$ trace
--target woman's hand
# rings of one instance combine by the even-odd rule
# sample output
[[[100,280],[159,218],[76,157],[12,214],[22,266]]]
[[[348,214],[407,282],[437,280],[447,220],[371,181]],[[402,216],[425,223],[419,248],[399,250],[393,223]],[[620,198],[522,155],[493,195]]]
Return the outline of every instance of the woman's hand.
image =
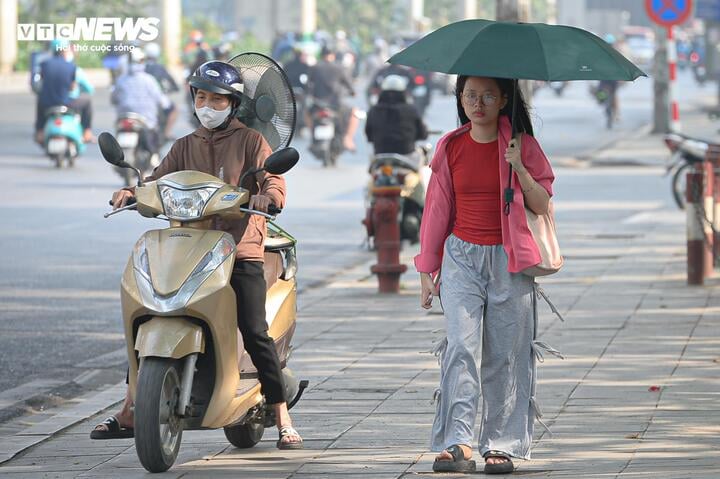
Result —
[[[517,173],[522,173],[527,170],[522,162],[521,153],[521,138],[519,135],[517,138],[513,138],[508,144],[508,146],[504,156],[506,161],[508,162]]]
[[[126,189],[122,189],[117,191],[113,193],[112,200],[113,206],[113,210],[126,206],[127,202],[130,198],[134,197],[134,194],[130,191]]]
[[[251,196],[249,203],[249,209],[252,209],[267,213],[269,206],[271,203],[271,198],[261,194]]]
[[[420,273],[421,285],[421,306],[425,309],[430,309],[432,305],[433,296],[439,296],[438,290],[434,283],[430,274],[428,273]]]

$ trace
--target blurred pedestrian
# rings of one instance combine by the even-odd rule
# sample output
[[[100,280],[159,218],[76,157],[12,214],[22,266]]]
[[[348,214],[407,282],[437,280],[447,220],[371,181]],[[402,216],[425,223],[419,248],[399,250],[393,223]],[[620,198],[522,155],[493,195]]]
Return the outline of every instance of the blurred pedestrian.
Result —
[[[472,443],[481,393],[483,399],[478,450],[485,459],[485,472],[491,474],[512,472],[512,458],[529,459],[535,415],[539,415],[535,400],[535,355],[534,279],[520,271],[536,264],[539,253],[527,226],[525,212],[514,203],[506,216],[502,209],[509,166],[514,170],[512,186],[514,196],[523,198],[525,207],[540,215],[548,211],[554,176],[549,162],[535,139],[525,103],[519,90],[513,94],[513,80],[460,76],[456,86],[456,106],[462,126],[442,138],[436,148],[420,233],[421,251],[414,261],[421,278],[421,306],[431,308],[433,296],[440,296],[445,317],[446,337],[437,349],[441,364],[440,386],[436,393],[437,407],[431,438],[432,451],[441,451],[432,466],[435,471],[473,472]],[[516,123],[519,134],[512,138],[510,120],[514,100],[517,104]],[[434,284],[432,274],[440,280],[439,287]]]

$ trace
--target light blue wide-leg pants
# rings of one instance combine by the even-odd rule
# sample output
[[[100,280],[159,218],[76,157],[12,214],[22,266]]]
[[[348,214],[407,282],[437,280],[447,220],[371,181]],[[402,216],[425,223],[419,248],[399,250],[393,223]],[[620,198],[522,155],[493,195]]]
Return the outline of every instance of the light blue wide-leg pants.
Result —
[[[468,243],[451,234],[445,242],[441,273],[440,297],[445,316],[447,340],[439,349],[441,368],[440,389],[436,392],[437,408],[432,430],[431,445],[432,451],[440,451],[454,444],[472,445],[479,402],[482,396],[482,412],[478,445],[482,456],[489,451],[500,451],[515,458],[529,459],[535,414],[535,354],[533,348],[536,327],[534,279],[520,273],[508,273],[507,255],[501,245],[484,246]]]

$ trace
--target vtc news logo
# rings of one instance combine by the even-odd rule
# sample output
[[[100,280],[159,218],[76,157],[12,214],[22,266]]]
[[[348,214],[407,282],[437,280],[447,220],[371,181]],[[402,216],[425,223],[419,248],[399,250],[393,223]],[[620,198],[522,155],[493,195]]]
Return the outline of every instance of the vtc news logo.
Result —
[[[116,40],[135,41],[139,40],[144,42],[153,41],[159,36],[158,26],[161,19],[153,17],[146,17],[134,19],[130,18],[86,18],[80,17],[75,19],[75,24],[17,24],[17,41],[49,41],[53,40],[84,41],[111,41]]]

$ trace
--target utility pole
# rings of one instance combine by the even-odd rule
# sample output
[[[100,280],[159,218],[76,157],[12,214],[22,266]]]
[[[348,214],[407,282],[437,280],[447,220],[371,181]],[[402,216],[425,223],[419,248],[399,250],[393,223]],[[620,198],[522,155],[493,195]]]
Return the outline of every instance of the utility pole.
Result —
[[[8,74],[12,71],[17,58],[17,34],[18,12],[18,0],[0,0],[0,74]]]
[[[182,16],[182,8],[180,0],[163,0],[161,6],[161,28],[162,34],[161,39],[162,49],[167,65],[171,67],[178,67],[180,64],[180,53],[182,50],[181,26]]]
[[[301,0],[301,29],[303,40],[309,40],[317,29],[317,11],[316,0]]]
[[[654,110],[653,108],[653,126],[652,133],[668,133],[670,130],[670,101],[669,94],[670,90],[669,77],[668,46],[668,39],[664,27],[655,26],[655,56],[653,64]]]
[[[530,0],[496,0],[496,18],[498,21],[519,22],[530,22]],[[532,101],[532,95],[531,80],[521,80],[518,83],[526,103],[530,105]],[[515,61],[511,58],[508,58],[507,61]]]
[[[473,19],[477,18],[477,0],[460,0],[460,6],[461,12],[460,19]]]

